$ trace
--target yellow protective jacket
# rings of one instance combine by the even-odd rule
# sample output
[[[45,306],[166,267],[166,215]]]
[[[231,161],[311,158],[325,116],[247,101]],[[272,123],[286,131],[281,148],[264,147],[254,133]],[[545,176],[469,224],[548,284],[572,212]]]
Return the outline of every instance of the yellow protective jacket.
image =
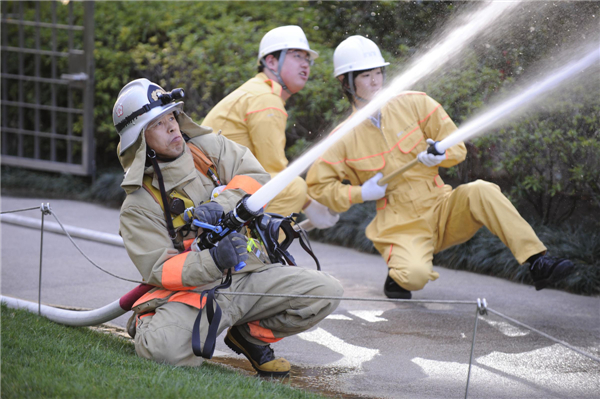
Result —
[[[152,291],[145,296],[146,300],[153,297],[172,295],[174,291],[202,290],[202,286],[214,284],[222,278],[222,272],[218,269],[208,251],[179,253],[175,248],[168,234],[163,210],[150,192],[142,188],[144,175],[152,175],[152,185],[158,190],[158,182],[152,167],[145,167],[146,144],[142,133],[137,142],[119,158],[126,172],[122,186],[127,194],[120,213],[120,232],[129,256],[147,283],[167,290]],[[212,130],[195,124],[186,114],[180,113],[177,117],[181,131],[191,137],[190,141],[203,151],[214,164],[222,184],[228,184],[230,188],[222,192],[216,200],[223,208],[225,212],[232,210],[236,204],[246,193],[244,183],[256,186],[266,183],[270,178],[249,150],[219,135],[211,134]],[[210,195],[215,186],[213,180],[196,169],[190,150],[186,145],[185,153],[173,162],[159,163],[162,172],[167,195],[173,191],[190,199],[197,206],[210,199]],[[262,266],[258,259],[253,260],[240,272],[248,272]],[[183,237],[180,230],[177,235],[180,240],[193,238],[193,236]]]
[[[326,151],[324,155],[312,165],[307,176],[308,192],[311,197],[337,212],[345,212],[353,203],[362,203],[361,184],[379,172],[386,176],[416,158],[417,154],[427,149],[426,138],[440,141],[457,129],[441,105],[422,92],[404,92],[388,102],[381,110],[380,128],[369,119],[365,120]],[[378,210],[384,209],[391,202],[401,204],[403,212],[410,214],[430,198],[450,189],[449,185],[446,190],[433,190],[434,186],[441,188],[445,185],[438,174],[438,167],[427,167],[419,162],[416,166],[391,181],[386,189],[386,197],[377,202]],[[447,159],[438,166],[450,167],[459,163],[465,159],[466,149],[463,143],[446,150]],[[385,232],[372,230],[369,238],[373,239]],[[350,184],[342,183],[346,179]],[[354,112],[347,120],[353,118]]]
[[[286,137],[285,131],[288,114],[285,109],[285,101],[281,98],[282,86],[273,81],[264,73],[259,73],[223,99],[211,110],[203,121],[203,125],[211,126],[215,132],[220,132],[226,137],[249,148],[265,170],[273,175],[282,171],[289,164],[285,154]]]

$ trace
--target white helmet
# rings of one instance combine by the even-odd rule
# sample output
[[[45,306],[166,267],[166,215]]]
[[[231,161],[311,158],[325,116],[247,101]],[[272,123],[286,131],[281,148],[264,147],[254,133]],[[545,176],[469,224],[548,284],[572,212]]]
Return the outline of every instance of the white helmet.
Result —
[[[292,25],[275,28],[266,33],[261,40],[257,60],[257,65],[261,65],[261,59],[271,53],[281,50],[296,49],[303,50],[309,53],[311,60],[318,58],[318,53],[315,51],[310,49],[307,39],[303,31],[299,26]]]
[[[334,52],[333,58],[334,62],[334,76],[337,77],[346,73],[354,71],[368,70],[389,65],[383,58],[377,45],[371,40],[359,35],[355,35],[346,39],[338,45]]]
[[[120,92],[117,100],[113,108],[113,123],[121,139],[120,156],[136,141],[139,136],[152,121],[170,112],[177,112],[182,110],[183,102],[174,103],[174,101],[183,98],[184,94],[183,89],[175,89],[168,93],[158,85],[144,78],[140,78],[128,83]]]

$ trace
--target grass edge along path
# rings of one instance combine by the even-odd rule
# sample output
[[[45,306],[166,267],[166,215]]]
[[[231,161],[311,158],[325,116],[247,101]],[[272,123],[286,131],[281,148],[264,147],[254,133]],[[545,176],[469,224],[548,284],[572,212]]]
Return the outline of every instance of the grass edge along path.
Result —
[[[325,398],[316,394],[289,387],[286,383],[268,381],[255,377],[245,376],[221,366],[206,362],[200,367],[176,367],[158,363],[137,357],[132,341],[123,338],[82,327],[69,327],[57,324],[24,310],[11,309],[2,304],[1,311],[1,398],[37,398],[41,397],[80,398],[120,398],[143,397],[178,398],[194,397],[238,398]]]

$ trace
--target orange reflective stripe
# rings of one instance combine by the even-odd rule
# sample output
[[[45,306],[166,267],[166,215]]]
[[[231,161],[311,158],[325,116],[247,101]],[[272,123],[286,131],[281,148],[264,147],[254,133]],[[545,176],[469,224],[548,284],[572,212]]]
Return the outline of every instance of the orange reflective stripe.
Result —
[[[352,186],[350,185],[348,185],[348,193],[349,203],[352,204],[351,194],[351,190]]]
[[[439,103],[438,106],[435,107],[423,120],[419,121],[419,124],[424,122],[426,120],[440,107],[442,106]]]
[[[155,291],[151,291],[145,294],[134,303],[132,307],[134,307],[140,304],[151,300],[157,298],[164,298],[171,294],[173,292],[172,291],[161,289],[159,289]]]
[[[248,176],[242,175],[236,175],[227,185],[223,191],[230,189],[240,189],[244,190],[247,194],[253,194],[263,186],[254,179]]]
[[[389,263],[392,253],[393,245],[390,245],[390,249],[387,261],[386,263]]]
[[[264,342],[271,343],[277,342],[283,338],[275,338],[273,332],[269,329],[260,326],[258,321],[255,321],[247,323],[249,327],[251,336]]]
[[[269,107],[259,110],[247,112],[246,115],[247,116],[251,114],[260,112],[272,109],[276,110],[282,113],[287,117],[288,115],[285,111],[279,108],[275,107]],[[244,121],[247,121],[248,118],[245,118]]]
[[[175,290],[189,290],[196,287],[187,287],[183,286],[182,279],[183,268],[184,264],[189,252],[174,256],[167,261],[163,264],[161,280],[162,284],[166,289]]]
[[[275,82],[272,81],[274,80],[268,79],[267,80],[263,81],[271,86],[271,93],[273,94],[277,94],[280,98],[281,96],[282,90],[282,86],[279,85],[279,93],[275,93],[274,88],[275,90]]]
[[[325,159],[321,157],[319,159],[324,162],[328,164],[334,165],[337,164],[341,163],[346,161],[346,159],[340,160],[341,161],[332,162],[328,161]]]
[[[206,302],[206,297],[203,298],[202,304],[200,303],[200,299],[201,295],[197,293],[193,292],[177,292],[170,298],[169,298],[168,302],[176,302],[183,303],[198,309],[202,309]]]
[[[387,205],[387,198],[383,198],[384,202],[383,206],[379,208],[376,208],[377,211],[385,209]]]
[[[150,313],[146,313],[139,316],[139,319],[141,319],[148,316],[152,316],[155,315],[155,312],[148,312]]]

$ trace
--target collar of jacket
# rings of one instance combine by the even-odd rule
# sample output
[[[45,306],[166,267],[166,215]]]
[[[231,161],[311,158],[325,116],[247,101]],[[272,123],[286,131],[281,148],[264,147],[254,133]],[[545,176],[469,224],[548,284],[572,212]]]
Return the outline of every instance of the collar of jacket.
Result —
[[[270,87],[270,89],[271,93],[275,94],[279,97],[281,98],[282,93],[283,89],[281,85],[275,80],[270,79],[264,72],[260,72],[254,77]]]
[[[196,170],[191,152],[187,146],[185,146],[183,155],[170,162],[159,162],[158,165],[163,176],[165,191],[168,193],[177,187],[183,185],[192,180],[196,177]],[[159,190],[159,185],[157,176],[154,172],[153,166],[150,166],[145,169],[144,174],[153,175],[152,185]]]
[[[152,167],[146,168],[146,144],[144,134],[140,134],[136,142],[121,155],[120,154],[119,159],[125,171],[125,175],[121,186],[128,195],[142,187],[144,173],[149,169],[153,175]],[[193,159],[186,145],[184,154],[173,162],[163,163],[159,164],[163,173],[165,181],[165,188],[167,192],[184,181],[186,181],[183,175],[193,173],[194,169]],[[191,138],[211,133],[213,129],[196,124],[186,113],[180,112],[176,117],[180,127],[181,132],[186,134]],[[182,172],[176,172],[171,170],[171,165],[177,165],[177,168],[181,168]],[[187,166],[187,161],[191,162],[191,169],[185,172]],[[159,187],[155,176],[153,182],[154,187]],[[120,143],[117,149],[117,155],[120,151]],[[173,180],[181,180],[173,185]]]

